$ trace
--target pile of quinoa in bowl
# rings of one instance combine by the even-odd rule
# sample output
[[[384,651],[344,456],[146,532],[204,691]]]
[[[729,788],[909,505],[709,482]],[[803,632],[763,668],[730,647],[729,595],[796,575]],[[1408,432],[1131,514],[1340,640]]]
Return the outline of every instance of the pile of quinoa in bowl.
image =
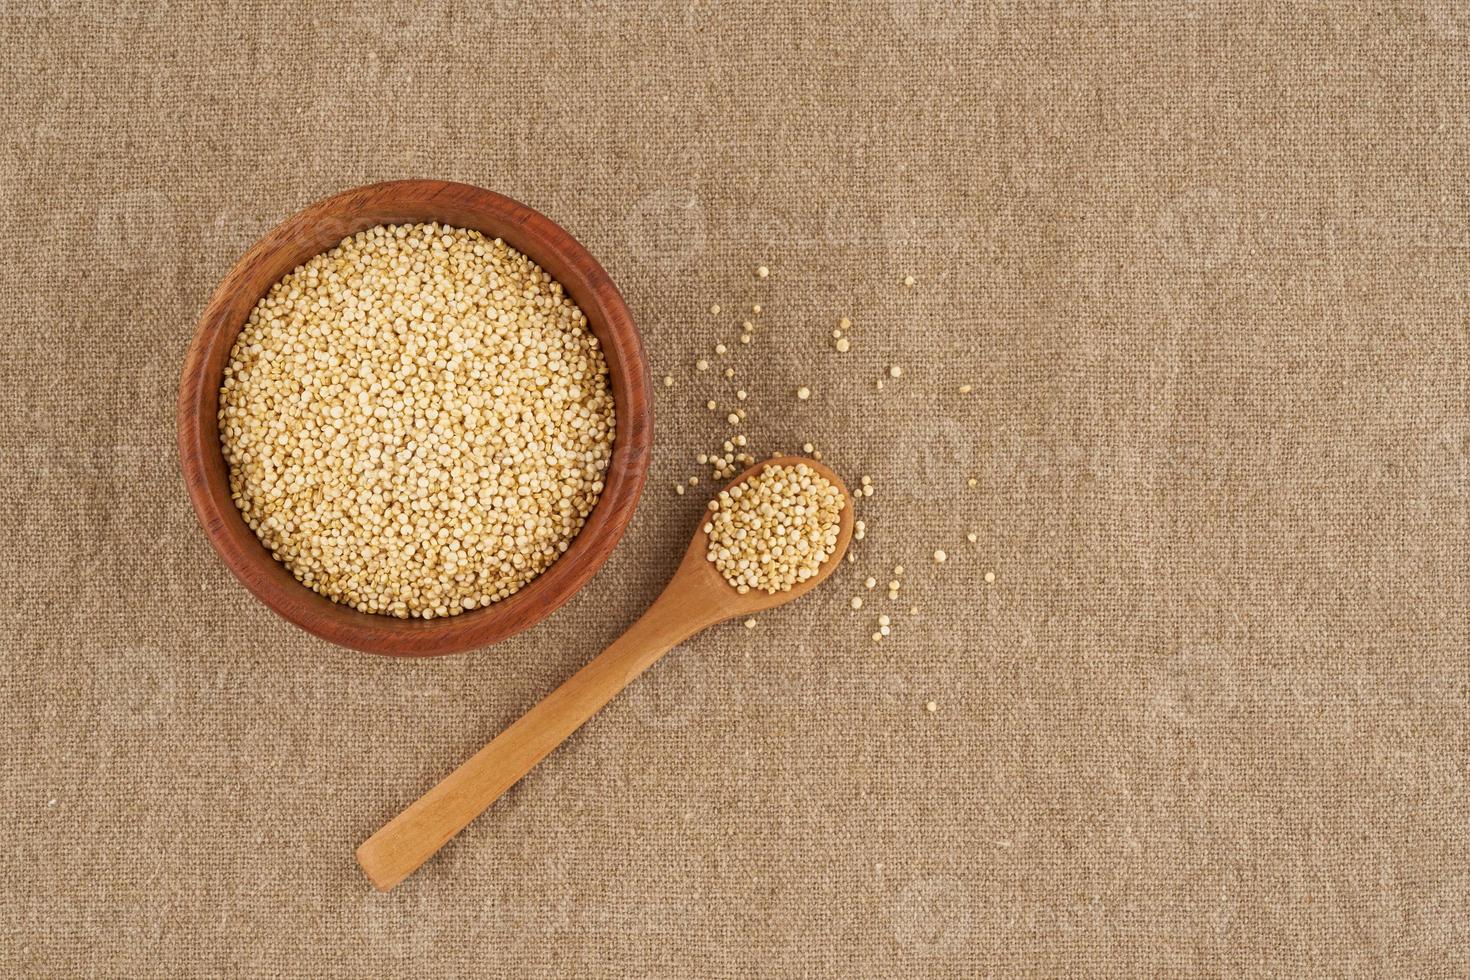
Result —
[[[612,452],[616,418],[605,358],[581,311],[547,273],[520,252],[477,232],[433,223],[371,227],[303,263],[274,285],[257,304],[235,342],[221,384],[218,423],[232,500],[261,542],[304,586],[357,610],[406,618],[450,616],[506,599],[546,570],[569,546],[600,497]]]

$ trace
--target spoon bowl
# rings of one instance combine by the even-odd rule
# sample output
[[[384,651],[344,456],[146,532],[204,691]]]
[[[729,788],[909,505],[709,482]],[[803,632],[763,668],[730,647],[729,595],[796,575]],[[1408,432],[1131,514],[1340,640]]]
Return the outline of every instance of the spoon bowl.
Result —
[[[840,564],[850,543],[854,527],[852,496],[845,484],[835,472],[820,462],[800,456],[778,456],[756,463],[743,471],[720,490],[727,491],[748,481],[771,467],[805,465],[830,482],[842,494],[844,505],[839,515],[839,534],[832,554],[822,563],[817,574],[785,591],[770,593],[756,589],[740,594],[708,558],[709,536],[704,530],[706,519],[702,513],[684,557],[665,591],[649,610],[650,614],[668,598],[680,601],[680,611],[694,627],[688,635],[725,620],[753,615],[790,602],[806,594],[823,582]]]
[[[647,611],[614,643],[442,781],[360,845],[355,856],[376,888],[386,891],[407,877],[668,650],[702,629],[730,619],[753,615],[797,599],[823,583],[843,561],[854,527],[852,495],[834,471],[811,459],[784,455],[754,464],[725,486],[728,491],[771,467],[805,465],[832,483],[843,496],[835,548],[812,577],[786,591],[771,593],[755,589],[740,594],[708,558],[709,541],[703,515],[673,578]]]

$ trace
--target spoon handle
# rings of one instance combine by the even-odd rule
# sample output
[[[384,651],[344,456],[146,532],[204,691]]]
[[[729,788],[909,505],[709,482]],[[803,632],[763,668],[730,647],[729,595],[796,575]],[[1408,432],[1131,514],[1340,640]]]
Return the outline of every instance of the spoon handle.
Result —
[[[414,871],[669,649],[715,620],[699,614],[703,603],[691,602],[685,590],[675,588],[678,578],[617,641],[358,847],[356,857],[367,876],[378,890],[388,891]]]

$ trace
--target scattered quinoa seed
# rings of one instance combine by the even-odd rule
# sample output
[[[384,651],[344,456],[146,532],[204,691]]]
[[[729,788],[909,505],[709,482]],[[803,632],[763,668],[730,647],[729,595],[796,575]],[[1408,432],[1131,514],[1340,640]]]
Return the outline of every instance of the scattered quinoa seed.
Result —
[[[913,287],[916,283],[915,278],[911,275],[906,275],[903,281],[904,287]]]
[[[855,596],[851,599],[850,604],[852,609],[857,610],[861,609],[863,605],[863,599],[859,596]]]
[[[933,554],[933,560],[937,563],[942,563],[946,561],[947,557],[946,553],[942,550],[935,550]]]
[[[902,368],[897,365],[892,365],[888,370],[889,376],[896,379],[902,376],[903,372]]]
[[[804,386],[798,388],[796,393],[799,400],[807,400],[811,397],[811,392],[809,388]]]
[[[984,580],[988,583],[993,583],[996,577],[994,571],[987,571],[984,576]]]
[[[769,268],[763,265],[757,268],[756,273],[758,277],[763,279],[769,276]]]

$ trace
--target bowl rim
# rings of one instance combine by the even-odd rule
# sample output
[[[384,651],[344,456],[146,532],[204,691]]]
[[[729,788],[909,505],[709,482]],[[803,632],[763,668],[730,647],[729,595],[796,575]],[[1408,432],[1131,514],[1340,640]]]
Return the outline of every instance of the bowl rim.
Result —
[[[273,612],[325,641],[371,653],[415,657],[444,655],[498,642],[541,621],[578,591],[602,567],[630,522],[645,484],[651,458],[653,423],[651,382],[642,341],[624,299],[604,269],[579,241],[544,215],[508,197],[486,189],[452,181],[412,179],[365,185],[324,198],[288,217],[251,246],[218,284],[201,314],[182,366],[176,416],[179,458],[188,495],[205,536],[232,574]],[[232,501],[218,431],[218,394],[230,350],[256,302],[286,273],[354,233],[376,225],[430,222],[475,229],[524,253],[557,280],[583,311],[608,364],[615,409],[615,439],[601,497],[565,553],[515,594],[491,605],[440,619],[406,619],[361,612],[322,596],[299,582],[254,534]]]

